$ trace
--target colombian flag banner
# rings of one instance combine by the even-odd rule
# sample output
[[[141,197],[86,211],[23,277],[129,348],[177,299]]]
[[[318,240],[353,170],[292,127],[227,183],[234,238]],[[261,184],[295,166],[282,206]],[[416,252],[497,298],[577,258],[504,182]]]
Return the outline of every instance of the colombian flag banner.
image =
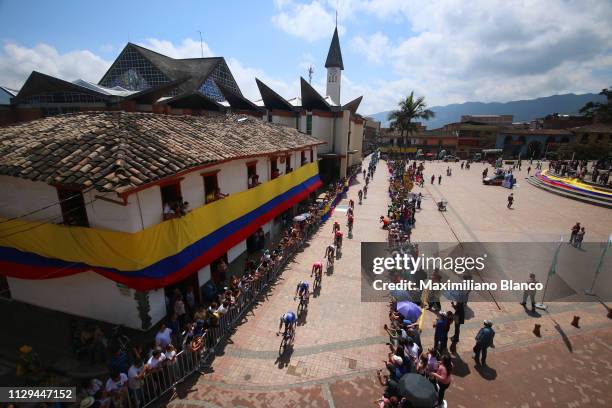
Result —
[[[321,185],[316,162],[305,165],[286,175],[195,209],[183,217],[165,221],[135,233],[127,233],[100,229],[48,224],[19,220],[4,221],[0,226],[0,274],[23,279],[46,279],[66,276],[91,270],[138,290],[147,290],[160,288],[181,280],[207,265],[252,234],[261,226],[304,199]]]

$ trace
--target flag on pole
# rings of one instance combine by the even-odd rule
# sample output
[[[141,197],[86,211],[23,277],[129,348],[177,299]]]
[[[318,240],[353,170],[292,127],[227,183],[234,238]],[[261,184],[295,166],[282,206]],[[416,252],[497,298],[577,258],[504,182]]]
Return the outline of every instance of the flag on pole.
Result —
[[[558,246],[555,252],[549,271],[549,276],[556,274],[558,257],[563,241],[563,237],[562,235]]]
[[[612,235],[610,235],[606,244],[602,252],[595,274],[595,276],[598,276],[600,272],[602,266],[606,255],[608,250],[612,244]]]

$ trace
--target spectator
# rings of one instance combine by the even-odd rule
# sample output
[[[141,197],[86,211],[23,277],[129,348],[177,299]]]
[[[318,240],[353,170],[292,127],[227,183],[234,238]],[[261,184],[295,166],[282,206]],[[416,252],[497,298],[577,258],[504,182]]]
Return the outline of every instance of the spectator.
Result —
[[[172,330],[167,327],[165,323],[161,323],[157,335],[156,333],[155,341],[156,347],[161,350],[165,349],[166,346],[171,343],[172,339],[171,340]]]
[[[585,229],[583,226],[577,234],[575,240],[575,246],[580,249],[581,249],[585,233]]]
[[[450,355],[444,354],[436,372],[430,374],[431,378],[435,380],[438,385],[439,389],[438,394],[438,405],[439,407],[443,406],[444,402],[444,397],[446,389],[450,386],[451,381],[452,365]]]
[[[125,398],[127,394],[127,386],[128,378],[126,374],[115,371],[111,373],[110,377],[107,381],[105,387],[105,392],[110,396],[115,407],[121,407]]]
[[[135,360],[128,370],[128,387],[130,396],[135,403],[136,407],[142,406],[144,402],[144,396],[142,388],[144,379],[146,372],[145,368],[141,360]]]
[[[495,334],[494,330],[492,328],[492,322],[488,320],[484,320],[484,326],[479,331],[476,336],[476,343],[473,349],[474,353],[474,358],[476,362],[476,365],[486,366],[487,351],[489,347],[495,348],[493,341]],[[480,356],[482,353],[482,360],[480,360]]]
[[[151,358],[148,360],[146,369],[154,372],[160,370],[166,358],[165,354],[162,353],[160,349],[157,349],[153,350]]]
[[[520,304],[524,307],[526,307],[527,298],[530,297],[531,301],[532,312],[535,312],[535,298],[536,290],[534,289],[528,289],[523,292],[523,298],[521,303]],[[533,272],[529,274],[529,280],[526,282],[532,284],[537,284],[536,276]]]

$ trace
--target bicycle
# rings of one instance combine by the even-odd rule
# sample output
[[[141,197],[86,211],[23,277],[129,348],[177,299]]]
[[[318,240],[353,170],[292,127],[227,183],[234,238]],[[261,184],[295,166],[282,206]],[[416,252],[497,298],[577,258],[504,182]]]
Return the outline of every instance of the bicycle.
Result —
[[[299,316],[307,309],[308,305],[308,299],[305,293],[300,296],[300,300],[297,311],[297,315]]]
[[[280,344],[279,351],[279,355],[283,355],[284,353],[291,344],[292,346],[295,336],[295,330],[293,327],[292,329],[288,329],[283,333],[283,337]]]
[[[322,272],[317,272],[319,273],[315,273],[315,277],[313,285],[313,291],[316,291],[316,289],[321,287],[322,279]]]

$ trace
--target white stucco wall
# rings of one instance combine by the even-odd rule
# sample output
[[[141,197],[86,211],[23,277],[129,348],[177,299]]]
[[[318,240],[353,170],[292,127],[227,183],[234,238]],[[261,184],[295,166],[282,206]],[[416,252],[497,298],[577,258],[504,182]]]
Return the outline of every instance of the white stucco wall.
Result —
[[[296,128],[296,117],[283,116],[279,115],[272,115],[272,122],[293,128]]]
[[[121,290],[115,282],[93,272],[85,272],[80,274],[55,279],[39,280],[25,280],[13,278],[7,278],[12,298],[27,303],[71,314],[90,318],[116,324],[121,324],[134,329],[142,329],[142,324],[134,297],[134,290],[128,289]],[[149,300],[151,308],[150,314],[153,324],[157,323],[165,314],[165,304],[163,290],[149,292]]]
[[[108,193],[104,194],[93,191],[89,191],[84,194],[84,199],[86,203],[91,203],[87,205],[87,214],[90,227],[104,229],[133,233],[142,229],[139,210],[136,202],[129,202],[127,206],[120,205],[121,199],[114,193]],[[117,203],[106,201],[98,198],[95,196],[108,198],[117,202]]]
[[[143,224],[145,228],[155,225],[163,221],[163,207],[162,203],[161,190],[159,186],[153,186],[143,190],[129,196],[128,201],[135,204],[139,207]]]
[[[52,219],[50,222],[62,222],[61,209],[58,201],[59,199],[55,188],[43,182],[35,182],[18,178],[6,176],[0,176],[0,217],[7,218],[17,217],[40,209],[49,205],[50,207],[26,216],[30,220],[40,221]]]
[[[346,155],[348,148],[348,135],[350,115],[350,111],[346,110],[342,112],[342,117],[336,119],[335,152],[336,153],[342,155]]]
[[[201,288],[206,282],[208,282],[211,278],[211,270],[210,265],[208,265],[198,270],[198,283]]]
[[[321,152],[325,153],[332,152],[333,146],[333,134],[334,118],[321,116],[313,115],[312,122],[312,135],[318,139],[327,143],[327,144],[321,146]]]

